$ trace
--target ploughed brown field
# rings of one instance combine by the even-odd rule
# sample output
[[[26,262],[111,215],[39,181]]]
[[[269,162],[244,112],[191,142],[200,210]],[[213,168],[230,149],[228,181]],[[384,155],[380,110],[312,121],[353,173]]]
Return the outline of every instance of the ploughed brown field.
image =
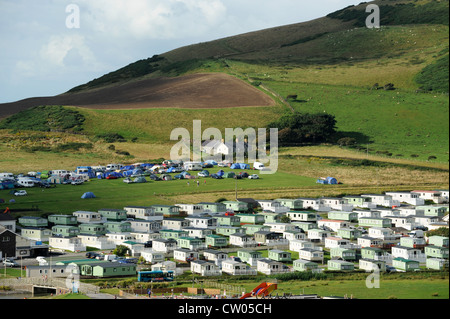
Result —
[[[43,105],[61,105],[82,107],[96,109],[126,109],[149,108],[213,108],[267,106],[274,106],[275,102],[267,95],[245,82],[232,76],[219,73],[208,73],[204,74],[195,74],[172,78],[166,78],[146,79],[119,84],[80,93],[68,93],[51,97],[39,97],[26,99],[16,102],[0,104],[0,119],[32,107]]]

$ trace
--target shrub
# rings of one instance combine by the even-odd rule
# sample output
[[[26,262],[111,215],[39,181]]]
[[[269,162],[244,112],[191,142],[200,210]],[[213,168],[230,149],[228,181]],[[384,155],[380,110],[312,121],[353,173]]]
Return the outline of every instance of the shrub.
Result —
[[[127,140],[121,135],[117,133],[106,133],[102,134],[97,134],[95,137],[98,139],[102,139],[106,142],[108,143],[121,142],[126,142]]]

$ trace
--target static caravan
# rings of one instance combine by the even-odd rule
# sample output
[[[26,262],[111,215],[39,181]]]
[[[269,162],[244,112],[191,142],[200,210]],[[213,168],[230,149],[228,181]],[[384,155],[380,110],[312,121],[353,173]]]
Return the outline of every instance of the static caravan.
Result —
[[[121,169],[123,165],[121,164],[109,164],[106,166],[106,170],[108,171],[112,171],[119,170]]]
[[[14,174],[12,173],[0,173],[0,179],[14,179]]]
[[[201,162],[185,162],[183,168],[187,171],[199,171],[203,170],[203,167]]]
[[[23,187],[35,187],[36,185],[36,181],[32,179],[28,178],[19,178],[17,181],[18,184]]]

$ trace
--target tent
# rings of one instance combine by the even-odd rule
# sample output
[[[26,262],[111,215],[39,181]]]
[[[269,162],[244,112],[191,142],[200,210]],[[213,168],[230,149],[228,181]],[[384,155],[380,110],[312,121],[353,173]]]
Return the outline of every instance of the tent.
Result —
[[[224,172],[223,170],[219,170],[216,174],[221,177],[223,177],[225,173]]]
[[[338,184],[337,180],[335,179],[337,178],[332,177],[328,177],[326,178],[321,178],[316,181],[316,183],[328,185],[329,184]]]
[[[230,168],[233,169],[248,169],[251,167],[247,164],[243,163],[236,163],[232,164]]]
[[[134,183],[144,183],[148,181],[144,178],[146,177],[138,177],[134,179]]]
[[[233,172],[227,172],[222,176],[225,178],[234,178],[236,174]]]
[[[85,193],[80,197],[83,199],[85,199],[96,198],[94,194],[91,192],[87,192]]]
[[[216,161],[212,160],[208,160],[204,162],[210,164],[214,165],[218,165],[218,163]]]
[[[173,173],[175,171],[175,167],[171,167],[165,172],[168,173]]]
[[[337,182],[336,178],[332,177],[327,177],[326,179],[329,185],[330,184],[337,184]]]
[[[168,181],[172,180],[172,176],[167,174],[163,174],[160,176],[162,180],[167,181]]]

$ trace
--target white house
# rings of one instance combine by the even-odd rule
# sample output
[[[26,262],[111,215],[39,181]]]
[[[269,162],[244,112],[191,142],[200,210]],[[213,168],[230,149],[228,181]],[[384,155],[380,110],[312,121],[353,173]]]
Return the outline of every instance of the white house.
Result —
[[[298,251],[299,255],[299,258],[302,259],[312,261],[318,261],[323,262],[324,258],[324,252],[321,250],[316,249],[312,248],[305,248]]]
[[[342,211],[352,211],[353,209],[353,205],[347,203],[349,201],[343,198],[323,197],[325,198],[321,198],[321,204],[325,206],[330,208],[331,209]]]
[[[426,262],[426,255],[419,249],[406,247],[398,246],[393,246],[391,249],[391,253],[393,258],[403,258],[408,260],[412,260],[424,263]]]
[[[287,231],[283,232],[283,237],[288,240],[290,241],[295,240],[305,240],[306,238],[306,233],[303,232],[298,230],[293,230],[295,231]]]
[[[176,204],[174,205],[180,207],[180,212],[186,213],[189,216],[193,216],[198,215],[204,212],[203,205],[195,204]]]
[[[141,220],[129,220],[131,221],[127,221],[130,223],[131,231],[136,232],[154,232],[159,231],[162,227],[162,223],[161,221]]]
[[[211,229],[202,228],[190,227],[185,227],[183,230],[188,232],[188,237],[197,238],[204,238],[209,235],[213,234],[213,230]]]
[[[317,222],[318,227],[321,228],[326,227],[326,229],[330,229],[335,232],[342,228],[348,228],[350,224],[349,222],[340,220],[322,219]]]
[[[320,241],[324,241],[327,237],[331,236],[331,231],[327,230],[319,229],[311,229],[307,232],[307,236],[309,240]]]
[[[195,251],[188,249],[182,248],[178,248],[173,250],[173,258],[178,261],[185,262],[189,262],[200,259],[199,258],[199,253]]]
[[[420,199],[419,194],[410,192],[386,192],[386,195],[391,196],[394,201],[398,201],[401,203],[406,203],[417,206],[418,205],[424,205],[425,201],[421,197]]]
[[[376,204],[378,206],[391,207],[396,206],[400,206],[400,201],[396,200],[393,199],[392,196],[380,194],[363,194],[362,197],[368,197],[370,198],[372,203]]]
[[[268,275],[283,273],[288,272],[290,271],[288,267],[284,265],[280,262],[265,258],[257,260],[257,271],[262,273]]]
[[[381,218],[381,212],[378,210],[354,210],[353,212],[359,213],[358,214],[358,219],[363,218]]]
[[[228,254],[227,253],[215,250],[207,249],[209,250],[205,250],[202,252],[205,259],[206,260],[212,262],[218,266],[220,267],[222,262],[228,258]]]
[[[133,240],[139,243],[145,243],[151,241],[155,239],[161,238],[161,234],[157,232],[150,232],[152,233],[146,232],[130,232],[130,235],[135,239]]]
[[[232,275],[247,275],[251,276],[257,274],[257,270],[252,268],[248,265],[242,262],[239,262],[231,259],[227,259],[222,262],[222,272]]]
[[[253,237],[249,235],[240,233],[233,233],[235,234],[230,234],[229,239],[229,244],[232,245],[240,247],[253,247],[257,245],[257,244]]]
[[[189,225],[193,227],[199,228],[212,229],[214,230],[217,224],[217,219],[210,217],[198,217],[200,216],[195,217],[191,216],[193,217],[186,217],[185,220],[189,221]]]
[[[324,212],[329,211],[332,209],[330,207],[323,204],[321,200],[322,199],[312,198],[297,198],[303,202],[303,208],[306,209],[311,209],[317,211]]]
[[[86,223],[90,223],[94,224],[99,223],[104,223],[107,221],[106,217],[103,217],[100,213],[96,212],[82,211],[77,211],[72,214],[77,218],[77,222],[82,224]]]
[[[350,240],[345,239],[336,237],[328,237],[324,239],[325,247],[330,249],[333,248],[352,248],[352,244],[351,244]]]
[[[162,222],[162,229],[182,230],[184,229],[182,228],[188,227],[190,223],[189,220],[173,218],[164,218]]]
[[[315,222],[317,221],[317,217],[315,212],[299,211],[288,211],[290,212],[286,212],[286,216],[290,218],[291,221],[308,222]]]
[[[289,240],[289,250],[299,252],[299,251],[307,248],[312,249],[316,249],[315,245],[313,242],[305,240]]]
[[[52,232],[51,230],[47,228],[32,227],[28,227],[26,228],[22,228],[21,231],[21,236],[28,239],[44,242],[48,242],[50,237],[52,236]]]
[[[110,241],[108,237],[106,236],[93,235],[83,234],[79,234],[78,237],[80,239],[82,244],[87,247],[91,247],[99,249],[113,249],[116,247],[116,243]]]
[[[367,247],[374,247],[383,245],[383,239],[373,237],[366,236],[362,237],[358,237],[356,240],[357,244],[362,248]]]
[[[80,238],[76,237],[65,238],[59,237],[50,237],[49,240],[49,246],[53,248],[66,250],[74,252],[81,251],[86,251],[86,247],[82,242]]]
[[[140,254],[145,260],[147,262],[153,263],[164,262],[165,258],[165,256],[164,252],[158,251],[156,251],[152,249],[143,249]]]
[[[192,273],[198,274],[202,276],[220,276],[221,272],[218,266],[215,264],[211,262],[202,260],[195,260],[190,263],[190,268]]]
[[[257,200],[257,201],[263,210],[264,211],[270,211],[276,213],[284,213],[290,210],[289,209],[289,208],[285,206],[283,206],[280,202],[273,200]]]
[[[389,228],[376,227],[372,227],[368,229],[368,236],[374,238],[378,238],[384,240],[395,240],[399,239],[401,235],[399,235],[395,234],[393,230]]]
[[[130,234],[132,233],[107,233],[106,236],[110,242],[114,243],[116,245],[121,245],[126,241],[133,241],[134,239],[134,237]]]
[[[423,199],[424,200],[430,200],[434,202],[435,203],[443,203],[445,200],[443,196],[442,198],[442,194],[441,191],[431,190],[433,191],[427,190],[415,190],[410,193],[418,194],[419,198]]]
[[[163,214],[158,212],[159,213],[155,212],[155,208],[154,207],[146,206],[126,206],[128,207],[124,207],[124,209],[127,213],[127,217],[134,219],[150,221],[163,220]]]
[[[374,270],[378,270],[383,272],[386,271],[386,262],[384,261],[380,261],[365,259],[360,259],[359,262],[359,269],[365,270],[367,272],[373,272]]]
[[[152,248],[154,251],[167,253],[171,252],[175,249],[178,248],[177,243],[177,241],[173,239],[165,239],[159,238],[161,239],[154,239],[152,242]]]
[[[414,216],[414,221],[419,225],[429,228],[431,227],[431,225],[441,222],[443,220],[439,217],[435,216],[416,216],[418,215]],[[446,224],[448,228],[448,223],[446,223]],[[444,224],[443,225],[444,227]]]
[[[408,230],[410,230],[414,229],[417,225],[415,222],[414,217],[410,216],[385,216],[385,218],[391,219],[391,222],[394,227],[402,227]]]
[[[380,246],[383,244],[383,240],[384,239],[371,237],[367,236],[363,236],[365,237],[361,237],[357,238],[357,244],[362,248],[367,247],[371,247]]]
[[[290,223],[264,223],[264,226],[266,226],[270,227],[270,230],[271,232],[282,233],[286,231],[290,231],[298,229],[297,226]]]

